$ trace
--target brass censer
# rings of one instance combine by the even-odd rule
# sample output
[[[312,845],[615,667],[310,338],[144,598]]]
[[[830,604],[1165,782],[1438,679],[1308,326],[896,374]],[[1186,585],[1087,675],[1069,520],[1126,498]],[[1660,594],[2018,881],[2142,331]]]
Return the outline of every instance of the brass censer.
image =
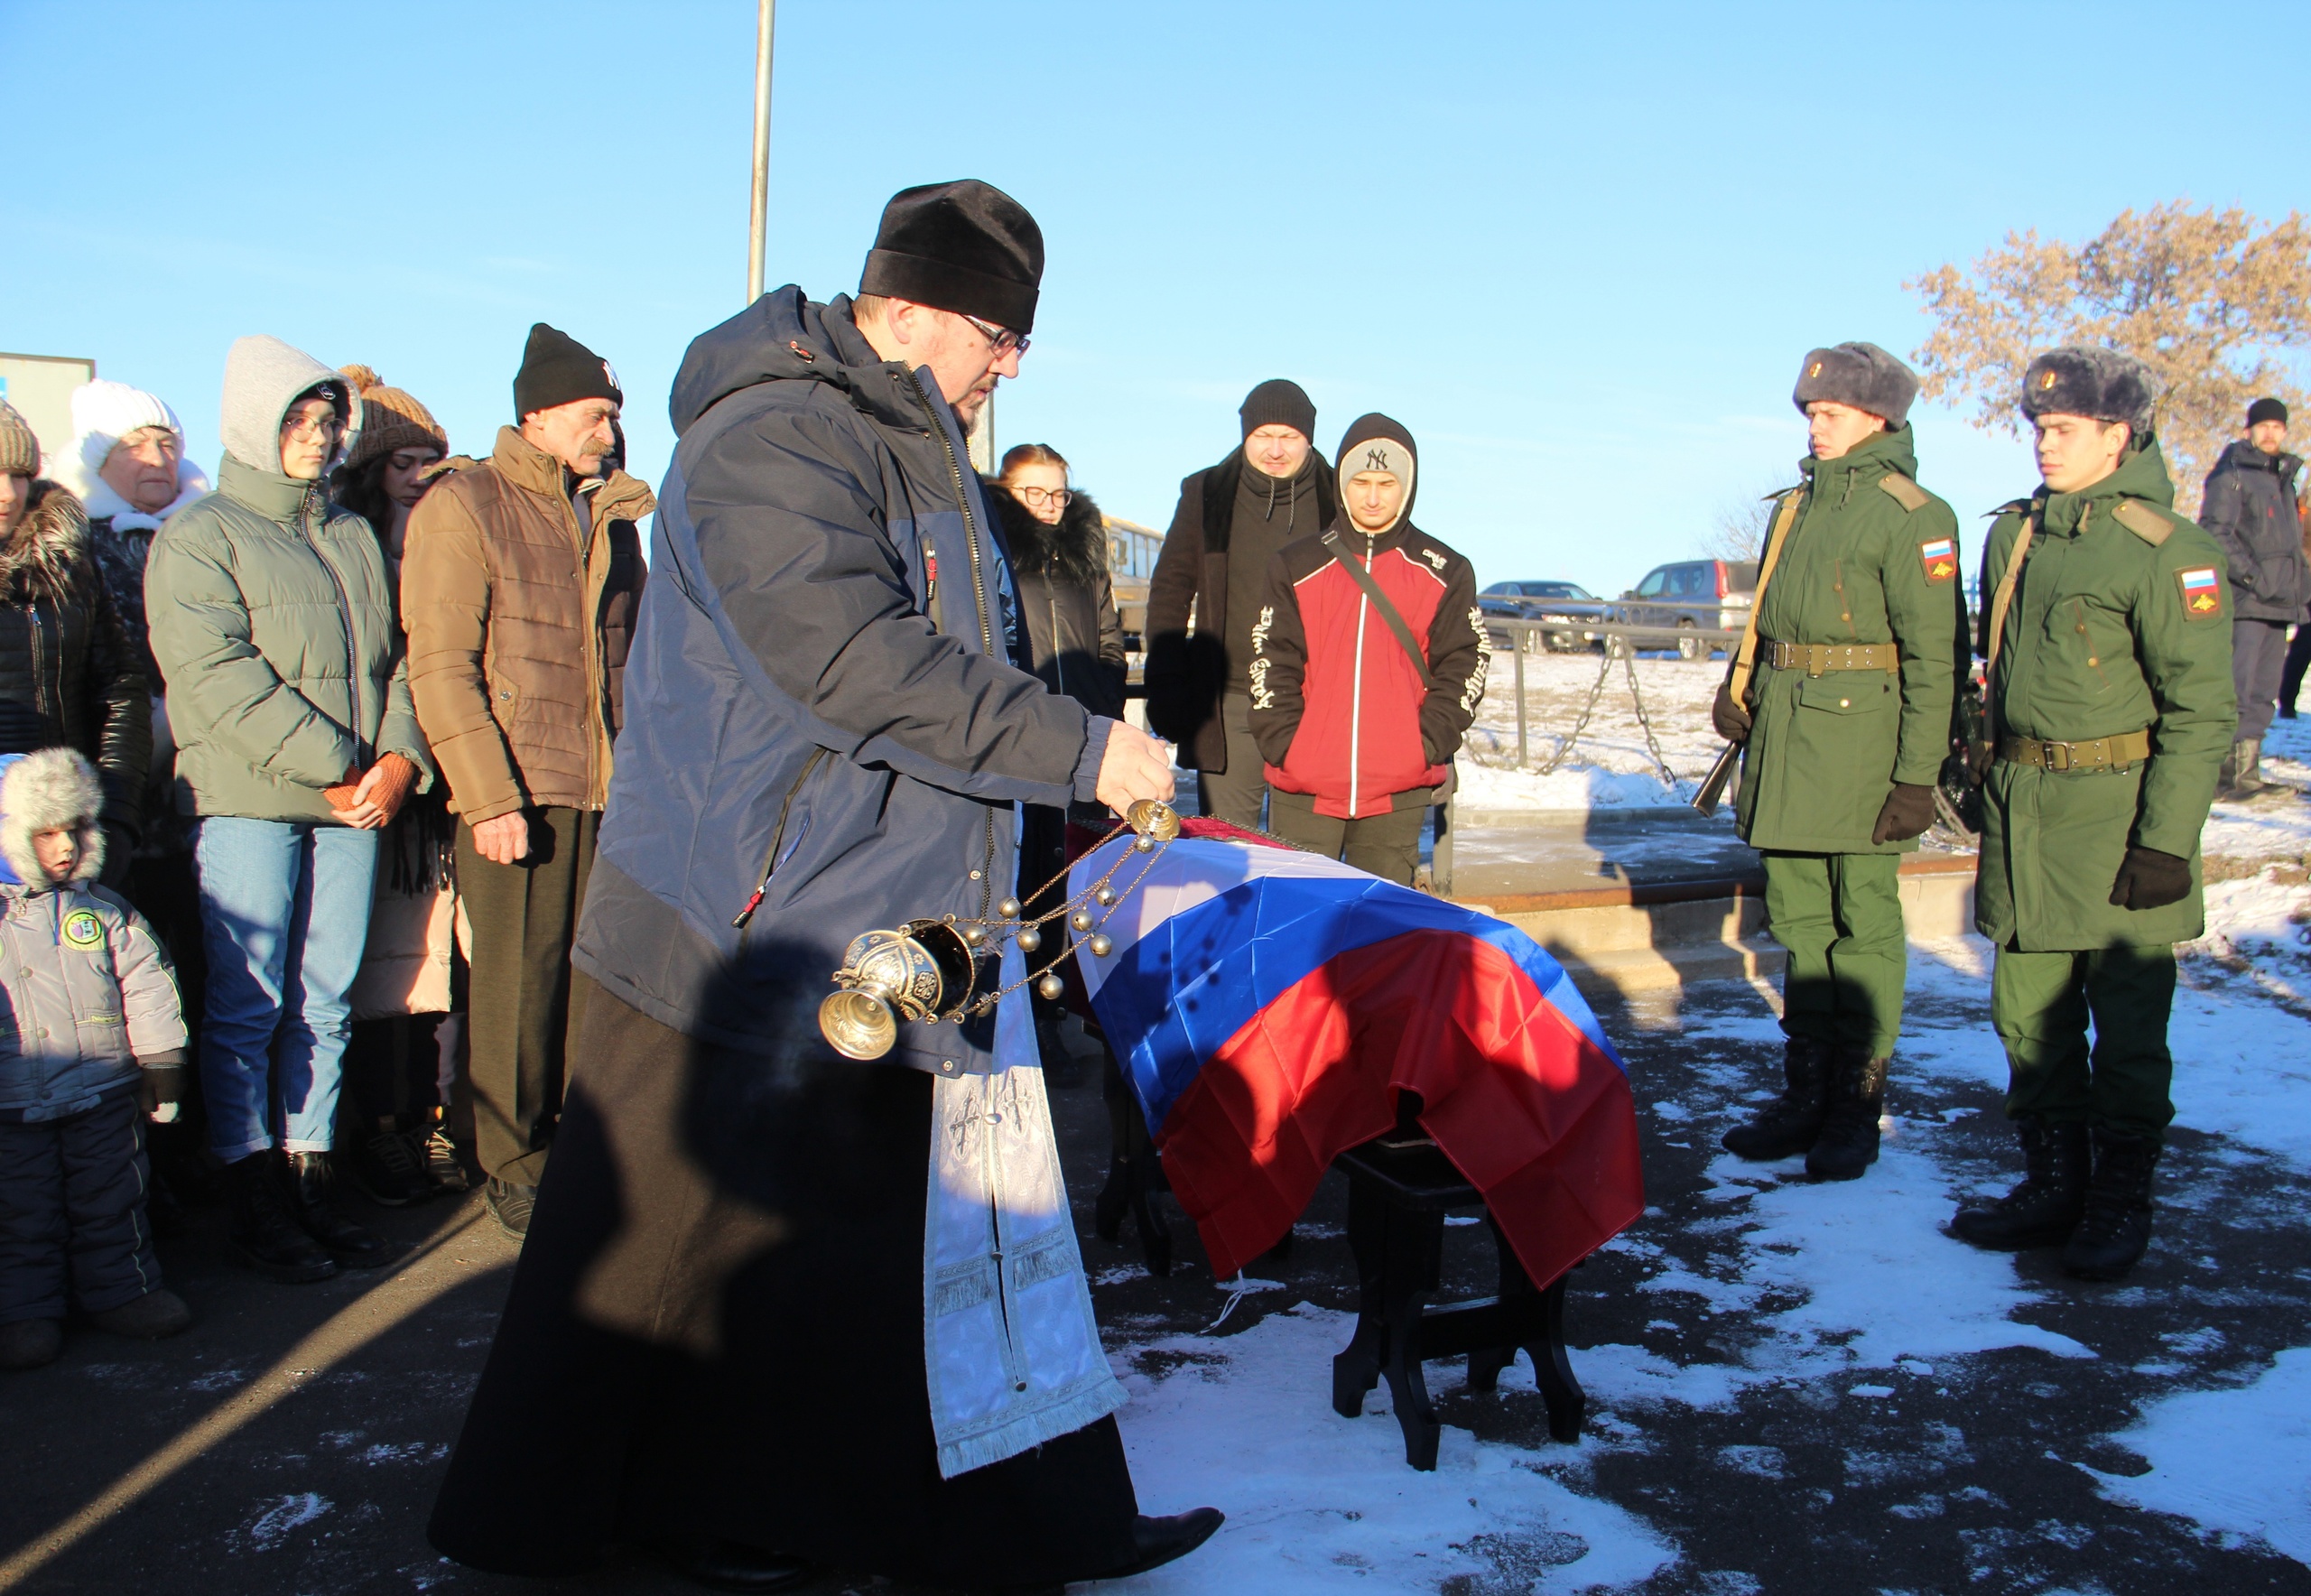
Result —
[[[1044,946],[1043,924],[1063,918],[1096,957],[1106,957],[1113,944],[1098,928],[1146,876],[1162,849],[1181,834],[1180,818],[1171,806],[1151,799],[1132,803],[1123,822],[1100,840],[1102,848],[1128,829],[1136,840],[1092,886],[1043,914],[1027,918],[1017,898],[996,903],[992,916],[910,920],[896,930],[869,930],[851,941],[832,979],[838,988],[821,1002],[819,1028],[836,1051],[853,1060],[870,1061],[885,1056],[896,1043],[898,1021],[962,1023],[974,1015],[991,1013],[1004,996],[1032,981],[1046,999],[1056,999],[1064,988],[1056,970],[1075,950],[1065,936],[1048,961],[1009,987],[995,987],[995,968],[1002,942],[1011,941],[1031,960]],[[1146,856],[1138,876],[1118,891],[1113,880],[1128,862]],[[1031,901],[1064,878],[1064,872],[1031,895]]]

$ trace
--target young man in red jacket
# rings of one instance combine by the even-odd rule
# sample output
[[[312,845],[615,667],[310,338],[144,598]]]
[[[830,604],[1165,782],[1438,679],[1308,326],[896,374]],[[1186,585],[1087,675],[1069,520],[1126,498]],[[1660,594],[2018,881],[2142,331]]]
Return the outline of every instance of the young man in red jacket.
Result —
[[[1483,696],[1490,650],[1477,605],[1473,568],[1464,557],[1415,527],[1409,518],[1416,484],[1416,450],[1408,431],[1385,415],[1369,414],[1347,429],[1336,459],[1341,512],[1324,534],[1287,543],[1273,559],[1252,643],[1250,728],[1266,761],[1272,830],[1281,837],[1405,886],[1415,878],[1423,821],[1450,775],[1452,759]]]

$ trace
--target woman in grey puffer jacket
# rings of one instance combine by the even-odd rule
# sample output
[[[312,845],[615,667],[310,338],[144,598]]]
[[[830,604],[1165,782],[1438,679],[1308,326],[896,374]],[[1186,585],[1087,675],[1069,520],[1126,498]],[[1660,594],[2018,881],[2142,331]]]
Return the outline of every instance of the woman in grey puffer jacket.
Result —
[[[376,858],[376,832],[431,774],[430,758],[410,704],[404,645],[377,540],[362,517],[330,505],[324,479],[358,423],[359,402],[339,374],[273,338],[239,339],[227,355],[219,490],[174,515],[153,543],[145,572],[150,642],[167,684],[168,718],[178,740],[177,803],[200,820],[195,850],[209,971],[200,1057],[211,1145],[232,1177],[234,1246],[246,1263],[277,1280],[309,1281],[390,1259],[384,1242],[336,1212],[326,1201],[341,1062],[350,1026],[347,993],[362,960]]]

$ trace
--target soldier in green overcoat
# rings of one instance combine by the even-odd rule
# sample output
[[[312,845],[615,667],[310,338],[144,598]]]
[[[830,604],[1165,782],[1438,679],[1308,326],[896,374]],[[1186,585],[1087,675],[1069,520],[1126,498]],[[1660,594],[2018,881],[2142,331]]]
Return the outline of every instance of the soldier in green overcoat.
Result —
[[[1997,945],[1991,1015],[2010,1063],[2007,1109],[2022,1142],[2027,1178],[2003,1199],[1960,1211],[1953,1233],[1987,1248],[2065,1245],[2064,1267],[2084,1279],[2121,1278],[2143,1255],[2151,1229],[2151,1177],[2172,1113],[2167,1025],[2176,977],[2173,945],[2204,931],[2199,840],[2236,719],[2231,663],[2231,598],[2223,555],[2210,535],[2172,510],[2173,488],[2153,429],[2155,390],[2148,367],[2119,351],[2074,346],[2038,356],[2025,375],[2020,407],[2036,427],[2042,487],[1999,511],[1982,567],[1991,741],[1977,752],[1985,821],[1976,890],[1976,928]]]
[[[1857,1179],[1877,1156],[1886,1072],[1900,1026],[1907,952],[1897,867],[1934,820],[1933,789],[1950,750],[1954,697],[1967,650],[1956,519],[1946,504],[1919,487],[1907,411],[1918,385],[1908,367],[1876,345],[1851,342],[1809,353],[1792,396],[1808,422],[1813,450],[1801,464],[1804,481],[1776,499],[1754,623],[1754,673],[1736,701],[1740,654],[1719,694],[1714,719],[1721,734],[1743,746],[1736,827],[1763,858],[1770,928],[1788,952],[1784,984],[1784,1091],[1722,1140],[1740,1157],[1769,1160],[1804,1152],[1816,1178]]]

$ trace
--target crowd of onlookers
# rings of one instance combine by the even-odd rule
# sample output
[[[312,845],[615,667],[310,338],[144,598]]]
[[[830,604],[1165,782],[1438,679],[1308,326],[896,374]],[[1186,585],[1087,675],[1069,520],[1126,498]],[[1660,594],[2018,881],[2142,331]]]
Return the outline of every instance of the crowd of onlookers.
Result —
[[[425,405],[362,366],[336,370],[271,337],[240,339],[226,360],[217,482],[192,463],[178,413],[161,396],[104,380],[73,393],[70,446],[46,458],[25,420],[0,404],[0,1368],[52,1359],[69,1308],[109,1332],[162,1337],[189,1322],[187,1306],[162,1284],[151,1239],[191,1207],[225,1202],[235,1257],[268,1277],[302,1283],[387,1262],[394,1249],[339,1206],[339,1180],[392,1207],[487,1183],[490,1212],[520,1236],[552,1142],[574,1025],[568,955],[607,790],[625,657],[645,573],[638,528],[654,501],[618,464],[620,388],[602,358],[543,323],[534,329],[514,384],[515,415],[485,458],[459,456]]]

